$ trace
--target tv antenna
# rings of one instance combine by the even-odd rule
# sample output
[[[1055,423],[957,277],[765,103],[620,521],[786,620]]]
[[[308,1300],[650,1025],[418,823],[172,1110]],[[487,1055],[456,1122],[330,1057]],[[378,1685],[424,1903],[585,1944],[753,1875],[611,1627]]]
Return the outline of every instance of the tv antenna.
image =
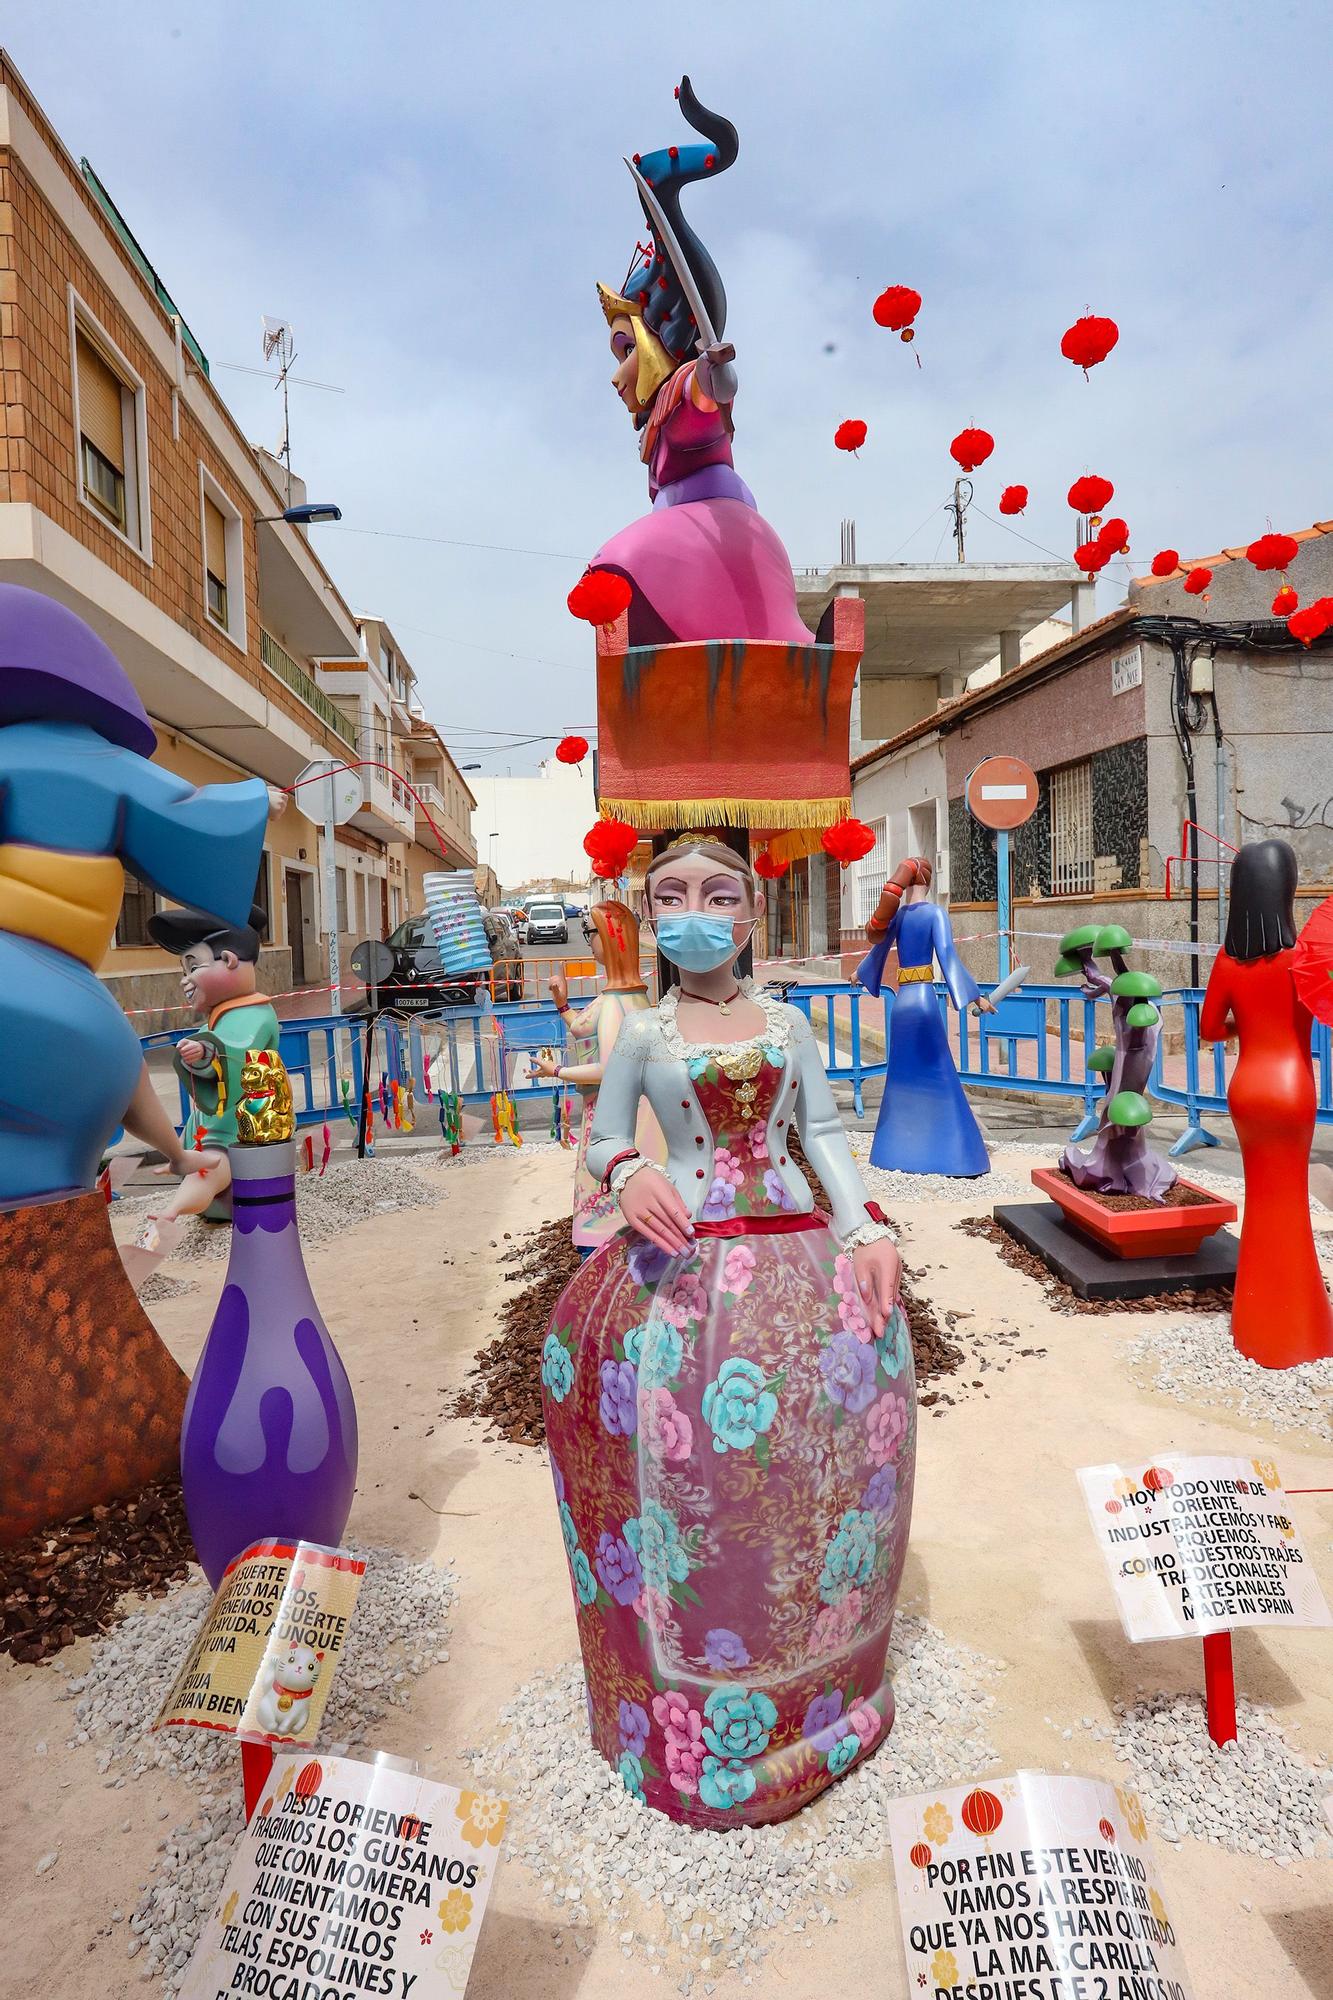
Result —
[[[346,393],[341,386],[293,376],[290,371],[296,357],[293,329],[288,321],[264,314],[262,344],[264,361],[278,360],[279,366],[276,375],[269,369],[239,364],[217,363],[220,369],[263,377],[281,388],[283,400],[283,437],[277,456],[284,465],[286,473],[286,504],[292,505],[292,481],[289,406],[289,386],[308,387],[328,393]]]

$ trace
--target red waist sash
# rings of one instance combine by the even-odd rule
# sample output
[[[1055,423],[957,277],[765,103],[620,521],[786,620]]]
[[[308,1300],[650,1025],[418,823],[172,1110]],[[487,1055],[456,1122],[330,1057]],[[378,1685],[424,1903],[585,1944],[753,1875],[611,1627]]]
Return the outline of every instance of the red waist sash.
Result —
[[[781,1212],[769,1215],[749,1215],[714,1221],[702,1220],[694,1222],[695,1236],[729,1238],[754,1235],[794,1233],[828,1228],[828,1219],[817,1210],[806,1213]]]

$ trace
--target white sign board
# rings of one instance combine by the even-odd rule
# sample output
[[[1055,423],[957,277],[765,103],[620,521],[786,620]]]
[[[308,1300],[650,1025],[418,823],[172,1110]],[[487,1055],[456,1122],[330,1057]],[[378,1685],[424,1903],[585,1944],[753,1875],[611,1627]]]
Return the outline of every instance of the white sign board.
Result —
[[[1153,1865],[1142,1807],[1134,1792],[1090,1778],[1021,1772],[1014,1777],[927,1793],[889,1805],[888,1817],[907,1970],[907,1992],[925,2000],[1191,2000],[1191,1991],[1176,1934]]]
[[[261,1802],[238,1847],[178,1993],[178,2000],[223,2000],[232,1993],[268,1996],[266,2000],[355,2000],[372,1993],[390,2000],[430,2000],[464,1993],[509,1811],[504,1799],[452,1788],[409,1774],[344,1758],[300,1759],[284,1765],[279,1755],[273,1792]]]
[[[362,774],[359,769],[338,768],[336,762],[327,759],[314,761],[303,768],[294,784],[292,794],[298,808],[306,818],[321,826],[331,818],[335,825],[346,824],[359,809],[363,800]]]
[[[1333,1620],[1288,1508],[1274,1462],[1217,1456],[1181,1458],[1169,1455],[1133,1468],[1109,1465],[1080,1469],[1078,1476],[1097,1538],[1110,1573],[1125,1634],[1134,1643],[1269,1624],[1328,1626]]]
[[[1113,656],[1111,663],[1112,693],[1114,697],[1142,685],[1143,673],[1142,651],[1140,647],[1136,646],[1126,652]]]

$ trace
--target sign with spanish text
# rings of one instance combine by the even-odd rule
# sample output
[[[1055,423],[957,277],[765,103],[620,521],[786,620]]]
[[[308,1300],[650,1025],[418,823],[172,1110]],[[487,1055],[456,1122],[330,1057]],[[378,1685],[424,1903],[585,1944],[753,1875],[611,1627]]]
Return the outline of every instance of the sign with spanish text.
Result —
[[[208,1728],[277,1743],[314,1743],[366,1565],[346,1550],[269,1539],[251,1545],[228,1565],[211,1607],[153,1727],[184,1726]]]
[[[1127,651],[1113,656],[1111,663],[1112,695],[1117,696],[1142,685],[1143,675],[1143,663],[1141,647],[1135,646]]]
[[[1181,1950],[1154,1868],[1142,1805],[1134,1792],[1093,1778],[1021,1772],[1010,1778],[942,1790],[891,1803],[888,1816],[909,1991],[923,2000],[1193,2000]]]
[[[372,1994],[388,2000],[435,2000],[464,1993],[506,1826],[508,1803],[491,1795],[458,1790],[403,1771],[336,1757],[275,1763],[275,1784],[246,1828],[179,1990],[178,2000],[223,2000],[236,1993],[260,2000],[358,2000]]]
[[[1270,1460],[1215,1456],[1181,1458],[1171,1455],[1137,1466],[1103,1465],[1079,1470],[1078,1479],[1109,1571],[1126,1637],[1134,1643],[1262,1625],[1328,1626],[1333,1620],[1288,1508],[1276,1465]]]

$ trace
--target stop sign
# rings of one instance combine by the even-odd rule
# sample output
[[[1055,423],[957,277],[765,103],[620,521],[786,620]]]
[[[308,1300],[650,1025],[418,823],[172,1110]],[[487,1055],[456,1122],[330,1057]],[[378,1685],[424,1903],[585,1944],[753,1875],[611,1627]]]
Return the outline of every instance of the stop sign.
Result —
[[[998,755],[984,759],[970,774],[965,785],[965,802],[968,810],[979,823],[994,831],[1009,831],[1022,825],[1031,817],[1038,803],[1038,782],[1035,774],[1027,764],[1015,757]]]

